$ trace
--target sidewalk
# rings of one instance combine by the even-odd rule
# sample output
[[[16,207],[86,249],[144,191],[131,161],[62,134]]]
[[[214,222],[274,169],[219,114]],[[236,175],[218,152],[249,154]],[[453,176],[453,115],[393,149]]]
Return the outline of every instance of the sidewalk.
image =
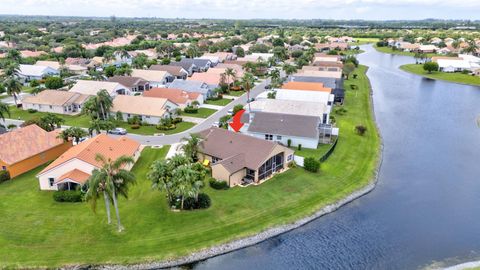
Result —
[[[204,104],[200,105],[201,108],[205,108],[214,109],[218,111],[219,110],[223,109],[225,107],[223,106],[208,104]]]

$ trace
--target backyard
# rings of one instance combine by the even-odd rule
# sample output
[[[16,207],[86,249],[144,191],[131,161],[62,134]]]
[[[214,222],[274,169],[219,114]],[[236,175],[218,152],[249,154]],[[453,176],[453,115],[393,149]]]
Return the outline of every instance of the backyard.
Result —
[[[343,198],[371,181],[378,161],[380,141],[373,119],[370,104],[370,89],[364,66],[355,71],[359,78],[345,81],[345,89],[350,89],[349,84],[357,84],[358,90],[346,92],[345,106],[349,111],[336,119],[341,131],[341,139],[334,152],[322,166],[319,173],[309,173],[301,168],[293,168],[258,186],[225,190],[212,190],[207,183],[204,190],[212,198],[212,206],[205,210],[173,212],[168,209],[164,193],[151,189],[151,184],[145,176],[152,161],[164,157],[169,146],[158,149],[146,148],[132,170],[137,177],[137,184],[131,188],[129,199],[119,199],[120,211],[125,231],[117,234],[115,226],[107,226],[103,203],[99,202],[96,215],[86,203],[55,203],[50,192],[39,191],[35,176],[42,168],[37,169],[0,185],[0,215],[5,218],[0,219],[0,267],[15,267],[19,268],[36,267],[57,267],[66,264],[132,263],[173,258],[229,241],[254,234],[273,226],[289,223],[311,214],[328,204]],[[363,137],[355,133],[354,126],[363,124],[368,129]]]
[[[435,71],[430,74],[423,69],[423,65],[419,64],[408,64],[400,66],[400,70],[401,69],[407,72],[419,75],[427,78],[447,81],[457,83],[467,84],[474,85],[480,85],[480,77],[467,74],[463,74],[458,72],[452,73],[443,72]]]

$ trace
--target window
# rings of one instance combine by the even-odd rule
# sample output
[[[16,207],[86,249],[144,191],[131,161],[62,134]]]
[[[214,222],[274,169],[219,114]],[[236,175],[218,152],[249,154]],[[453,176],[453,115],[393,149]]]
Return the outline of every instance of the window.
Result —
[[[51,105],[48,107],[51,109],[54,107]]]
[[[2,170],[6,170],[7,169],[6,166],[2,166]]]
[[[145,116],[145,118],[149,119],[151,117],[149,116]]]
[[[282,136],[278,135],[276,137],[277,140],[282,140]]]
[[[219,161],[221,160],[221,159],[214,157],[212,157],[212,164],[214,164]]]
[[[273,135],[269,134],[265,134],[265,140],[273,140]]]
[[[328,115],[325,113],[324,112],[323,117],[322,123],[326,124],[327,123],[327,119]]]
[[[49,185],[52,187],[54,184],[54,178],[48,178],[49,182]]]
[[[288,155],[287,160],[287,161],[291,161],[293,157],[293,155]]]

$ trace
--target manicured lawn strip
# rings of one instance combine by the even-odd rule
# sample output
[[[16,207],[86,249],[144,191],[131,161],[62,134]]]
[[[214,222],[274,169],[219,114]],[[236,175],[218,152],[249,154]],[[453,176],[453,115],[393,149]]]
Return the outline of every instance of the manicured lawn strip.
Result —
[[[181,122],[176,124],[176,128],[172,130],[161,130],[157,129],[155,125],[147,126],[142,126],[141,125],[139,129],[132,129],[130,124],[124,122],[120,123],[117,123],[117,127],[125,128],[129,134],[130,133],[142,135],[153,135],[157,133],[162,133],[166,135],[182,132],[191,128],[195,125],[194,123],[190,122]]]
[[[319,144],[317,148],[318,149],[311,149],[303,147],[300,151],[297,147],[291,147],[294,151],[295,149],[295,155],[303,157],[312,157],[318,159],[322,157],[331,147],[333,145],[329,144]]]
[[[377,38],[354,38],[354,39],[359,42],[349,42],[349,45],[352,46],[357,46],[371,43],[375,43],[381,40]]]
[[[390,47],[379,47],[375,45],[373,47],[378,51],[384,53],[397,55],[412,56],[412,57],[416,55],[415,54],[414,52],[409,52],[398,50],[394,50]],[[429,53],[428,52],[427,57],[437,56],[440,54],[430,53]]]
[[[407,64],[399,67],[404,71],[422,76],[427,78],[446,81],[450,82],[466,84],[473,85],[480,85],[480,76],[474,76],[466,74],[458,73],[434,72],[430,74],[423,70],[423,65],[419,64]]]
[[[355,55],[360,54],[366,52],[363,50],[354,50],[350,49],[352,50],[348,50],[341,52],[345,55]]]
[[[207,108],[198,108],[198,112],[196,113],[187,113],[183,111],[182,110],[181,115],[186,116],[201,118],[207,118],[211,115],[217,111],[218,110]]]
[[[208,100],[204,103],[208,104],[220,106],[225,106],[231,102],[232,102],[232,99],[222,98],[224,99],[214,100]]]
[[[227,94],[226,95],[238,97],[243,95],[244,93],[245,95],[245,91],[231,91]]]
[[[88,116],[82,114],[73,116],[69,115],[57,114],[56,115],[64,119],[65,121],[62,125],[72,126],[76,126],[81,127],[88,128],[90,120]],[[14,106],[10,106],[10,119],[23,120],[28,120],[41,117],[48,113],[42,112],[29,113],[28,111],[17,108]]]
[[[173,212],[168,209],[164,193],[152,190],[146,174],[152,161],[163,156],[167,150],[145,149],[132,171],[138,176],[137,185],[132,187],[128,201],[122,198],[119,202],[122,219],[126,231],[120,234],[116,233],[114,224],[107,226],[102,199],[95,215],[86,203],[60,204],[53,201],[51,193],[38,191],[38,183],[34,176],[40,168],[6,183],[0,184],[0,216],[9,218],[0,218],[0,267],[56,267],[66,264],[130,263],[178,257],[208,247],[257,233],[272,226],[289,223],[306,216],[364,186],[372,180],[378,157],[379,141],[369,104],[369,82],[364,74],[365,66],[354,72],[359,74],[358,78],[345,81],[346,89],[350,89],[349,84],[357,84],[360,90],[346,92],[346,103],[347,113],[337,118],[341,137],[336,149],[317,174],[307,173],[301,168],[290,169],[259,186],[251,186],[247,188],[234,188],[223,191],[213,190],[206,185],[204,189],[212,198],[212,205],[209,209],[189,212]],[[354,134],[354,125],[364,124],[368,128],[364,137]]]

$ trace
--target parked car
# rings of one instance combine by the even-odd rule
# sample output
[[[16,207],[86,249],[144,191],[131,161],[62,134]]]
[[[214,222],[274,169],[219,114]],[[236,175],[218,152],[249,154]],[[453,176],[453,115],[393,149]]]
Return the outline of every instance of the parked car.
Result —
[[[248,103],[255,101],[255,98],[249,98],[251,99],[247,100],[247,104]]]
[[[126,129],[122,128],[117,128],[113,129],[109,131],[108,132],[108,133],[118,135],[126,135],[127,133]]]
[[[228,112],[228,115],[233,115],[233,109],[229,109],[231,110],[228,110],[227,114]]]
[[[265,89],[270,89],[273,87],[271,86],[273,85],[269,84],[265,86]]]
[[[212,127],[220,127],[220,122],[219,121],[215,121],[212,125]]]

